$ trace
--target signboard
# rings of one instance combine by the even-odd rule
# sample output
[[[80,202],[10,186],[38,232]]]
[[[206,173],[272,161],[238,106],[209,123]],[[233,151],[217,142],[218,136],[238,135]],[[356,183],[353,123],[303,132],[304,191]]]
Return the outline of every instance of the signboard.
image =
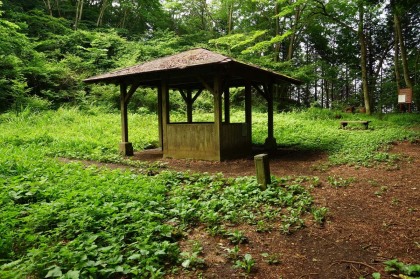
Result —
[[[398,103],[410,103],[411,105],[412,99],[412,89],[410,88],[402,88],[404,89],[400,89],[398,95]]]
[[[406,101],[406,95],[400,95],[399,93],[398,98],[398,103],[405,103]]]

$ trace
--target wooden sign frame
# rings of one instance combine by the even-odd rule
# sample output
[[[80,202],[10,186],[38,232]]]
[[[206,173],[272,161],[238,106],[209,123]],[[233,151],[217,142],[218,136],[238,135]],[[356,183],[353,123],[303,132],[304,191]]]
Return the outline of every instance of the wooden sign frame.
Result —
[[[399,89],[398,96],[398,103],[402,103],[411,104],[412,102],[412,88],[401,88],[403,89]]]

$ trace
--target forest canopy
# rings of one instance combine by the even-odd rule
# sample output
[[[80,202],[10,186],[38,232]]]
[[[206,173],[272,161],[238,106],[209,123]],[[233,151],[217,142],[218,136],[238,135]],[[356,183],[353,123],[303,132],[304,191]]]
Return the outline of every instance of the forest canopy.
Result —
[[[0,6],[0,111],[13,110],[18,112],[26,107],[37,109],[55,108],[65,104],[82,106],[100,105],[112,109],[118,107],[118,88],[111,86],[83,84],[82,80],[89,76],[146,61],[195,47],[203,47],[301,79],[305,84],[297,87],[287,86],[276,88],[275,96],[278,110],[283,110],[300,107],[318,106],[328,108],[363,107],[367,113],[397,111],[398,89],[409,88],[413,91],[414,109],[418,108],[420,100],[419,75],[420,13],[419,6],[415,0],[394,1],[348,0],[134,0],[2,0]],[[154,110],[156,94],[149,89],[141,89],[143,94],[136,94],[131,106]]]

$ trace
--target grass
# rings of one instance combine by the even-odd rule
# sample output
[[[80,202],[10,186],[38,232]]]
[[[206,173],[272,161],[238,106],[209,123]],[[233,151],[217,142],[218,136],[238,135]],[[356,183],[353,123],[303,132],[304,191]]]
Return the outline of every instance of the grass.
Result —
[[[304,226],[304,218],[312,215],[316,222],[322,222],[328,210],[314,206],[310,193],[297,182],[289,178],[274,179],[265,191],[261,191],[253,177],[230,179],[217,175],[182,173],[159,170],[154,177],[128,170],[113,170],[74,163],[61,163],[56,157],[63,157],[133,164],[117,155],[117,146],[120,135],[119,114],[108,114],[94,109],[82,112],[74,108],[63,108],[38,114],[25,111],[18,116],[11,114],[0,115],[0,265],[0,278],[82,278],[127,277],[156,278],[168,273],[172,268],[202,263],[197,254],[181,252],[178,242],[190,228],[202,224],[210,233],[242,240],[240,231],[229,233],[225,226],[246,223],[256,227],[269,222],[279,222],[279,232],[290,233]],[[329,153],[331,163],[363,164],[391,158],[385,151],[379,151],[384,144],[397,140],[415,140],[419,135],[413,127],[419,122],[410,115],[372,118],[372,130],[340,130],[338,123],[328,111],[309,112],[275,115],[276,138],[281,145],[306,150],[320,150]],[[130,114],[130,139],[137,150],[157,142],[157,116]],[[259,143],[264,141],[265,114],[254,113],[254,142]],[[250,273],[253,263],[250,259],[244,269]]]
[[[323,151],[328,153],[330,164],[348,164],[369,166],[376,162],[391,161],[396,158],[382,149],[394,141],[413,140],[420,137],[420,132],[409,128],[413,127],[419,127],[420,123],[420,117],[414,114],[379,116],[369,116],[357,114],[341,114],[330,111],[313,108],[305,112],[299,112],[280,114],[274,116],[275,130],[274,135],[281,146],[311,151]],[[346,130],[340,128],[340,119],[336,119],[337,115],[349,120],[368,120],[372,121],[368,130],[363,130],[363,127]],[[260,143],[264,142],[264,132],[258,132],[254,134],[254,141]]]

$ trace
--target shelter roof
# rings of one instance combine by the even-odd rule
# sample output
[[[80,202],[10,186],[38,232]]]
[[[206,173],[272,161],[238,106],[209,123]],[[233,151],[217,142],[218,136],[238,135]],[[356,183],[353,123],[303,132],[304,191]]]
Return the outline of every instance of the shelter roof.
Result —
[[[197,69],[209,66],[222,66],[224,65],[236,69],[236,76],[243,70],[247,72],[255,72],[261,75],[266,75],[273,79],[296,84],[300,84],[301,81],[257,66],[240,62],[232,58],[201,48],[197,48],[173,55],[160,58],[150,61],[121,69],[115,71],[94,76],[84,80],[85,82],[92,83],[104,82],[105,83],[117,83],[127,78],[136,79],[137,77],[148,76],[148,81],[151,81],[151,74],[156,80],[161,77],[152,74],[169,73],[190,69]]]

